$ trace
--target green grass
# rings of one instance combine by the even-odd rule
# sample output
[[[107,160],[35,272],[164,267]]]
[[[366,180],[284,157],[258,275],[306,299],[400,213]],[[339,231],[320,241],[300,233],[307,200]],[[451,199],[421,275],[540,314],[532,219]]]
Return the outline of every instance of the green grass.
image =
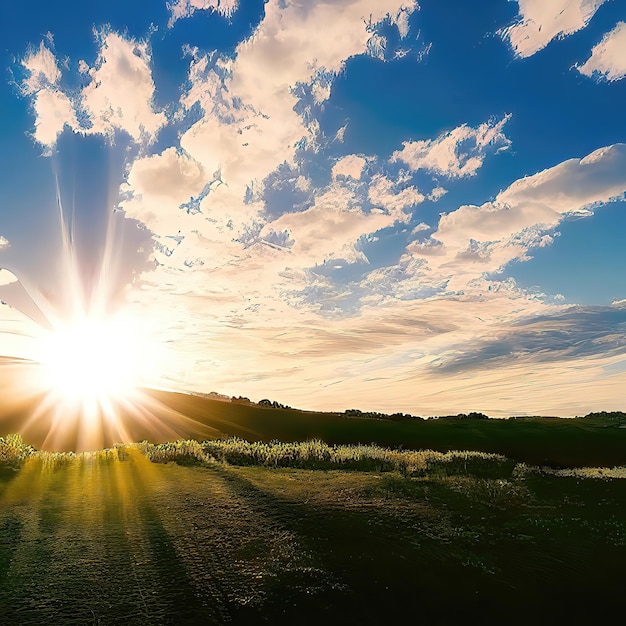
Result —
[[[509,477],[516,464],[500,455],[466,451],[453,451],[444,453],[428,450],[413,451],[409,450],[392,450],[373,445],[330,445],[318,440],[288,443],[278,442],[251,442],[239,438],[219,439],[200,443],[193,440],[184,440],[155,445],[145,443],[145,452],[150,460],[161,463],[173,461],[183,465],[195,465],[219,462],[235,465],[260,465],[270,467],[291,467],[301,469],[335,469],[384,472],[396,471],[405,476],[428,475],[437,473],[503,477]]]
[[[253,443],[240,439],[127,445],[83,455],[37,452],[13,436],[0,440],[4,471],[0,475],[0,622],[14,624],[370,624],[416,621],[430,624],[483,623],[604,623],[620,605],[623,565],[626,555],[626,483],[619,468],[611,471],[538,469],[494,455],[382,449],[371,446],[330,446],[319,441],[300,443]]]

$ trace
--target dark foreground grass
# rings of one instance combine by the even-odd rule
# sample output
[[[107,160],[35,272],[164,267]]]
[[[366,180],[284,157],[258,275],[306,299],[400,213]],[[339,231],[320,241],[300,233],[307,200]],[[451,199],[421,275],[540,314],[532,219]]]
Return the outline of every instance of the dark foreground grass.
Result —
[[[420,452],[425,469],[400,472],[402,457],[373,471],[360,471],[357,450],[338,451],[338,458],[353,460],[332,463],[332,451],[319,444],[300,448],[278,443],[277,450],[251,446],[224,441],[225,456],[220,460],[215,441],[210,448],[192,441],[164,446],[127,446],[89,455],[25,454],[0,470],[0,624],[306,624],[608,623],[611,610],[620,609],[626,548],[626,480],[589,478],[542,472],[492,459],[498,469],[490,474],[469,454],[441,458]],[[385,452],[370,451],[370,456],[391,462]],[[10,442],[19,457],[19,440]],[[326,469],[310,469],[323,462]]]

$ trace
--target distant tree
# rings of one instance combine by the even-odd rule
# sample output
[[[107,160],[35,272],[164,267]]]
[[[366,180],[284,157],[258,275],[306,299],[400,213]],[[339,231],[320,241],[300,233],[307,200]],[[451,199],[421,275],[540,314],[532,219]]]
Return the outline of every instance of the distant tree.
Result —
[[[268,399],[263,399],[258,402],[258,406],[262,406],[268,408],[283,409],[287,409],[292,408],[287,405],[282,404],[276,401],[272,401]]]
[[[477,412],[470,412],[469,414],[461,413],[454,415],[443,416],[428,418],[429,419],[439,419],[456,420],[479,419],[491,419],[487,415]]]
[[[251,400],[249,398],[241,396],[237,397],[233,396],[230,401],[234,403],[247,404],[251,404]]]
[[[411,415],[402,413],[403,412],[398,412],[388,416],[388,419],[395,421],[399,421],[413,417]]]
[[[467,419],[489,419],[489,418],[486,414],[479,412],[471,412],[467,415]]]
[[[614,411],[610,412],[604,411],[594,412],[585,415],[583,419],[602,419],[616,421],[621,421],[626,420],[626,413],[619,411]]]
[[[348,409],[342,414],[347,417],[354,417],[398,421],[408,419],[423,419],[412,415],[399,412],[391,414],[387,414],[380,412],[375,412],[371,411],[365,412],[358,409]]]

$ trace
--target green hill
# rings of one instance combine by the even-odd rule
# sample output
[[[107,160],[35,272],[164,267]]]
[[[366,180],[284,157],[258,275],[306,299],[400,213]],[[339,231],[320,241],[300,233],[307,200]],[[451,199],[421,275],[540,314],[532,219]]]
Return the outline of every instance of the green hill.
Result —
[[[303,411],[268,402],[255,404],[244,398],[231,399],[215,394],[195,395],[165,391],[147,390],[147,407],[156,419],[146,421],[130,411],[123,418],[132,440],[147,440],[157,443],[179,438],[201,440],[225,436],[236,436],[251,441],[302,441],[318,438],[330,444],[373,443],[390,448],[449,450],[471,450],[499,453],[515,460],[535,465],[566,467],[626,465],[626,415],[622,413],[596,413],[573,419],[538,417],[502,419],[487,419],[485,415],[473,413],[436,419],[424,419],[397,414],[389,416],[352,410],[341,413]],[[48,431],[52,426],[52,417],[44,415],[28,428],[22,427],[38,406],[36,399],[24,404],[0,411],[0,436],[13,432],[21,432],[28,443],[40,449]],[[57,445],[57,449],[72,450],[71,432],[65,445]],[[104,445],[111,445],[115,442],[111,434]],[[154,422],[159,424],[159,435],[153,427]]]
[[[626,415],[618,413],[592,414],[585,418],[565,419],[537,417],[509,419],[483,419],[457,416],[427,420],[418,418],[388,419],[347,416],[343,413],[308,412],[289,408],[279,409],[240,402],[230,402],[192,395],[153,391],[149,393],[163,404],[197,421],[199,425],[212,427],[227,435],[241,437],[250,441],[259,440],[303,441],[317,437],[330,444],[375,443],[382,446],[445,451],[463,449],[499,453],[513,459],[531,464],[559,467],[609,466],[626,464]],[[195,438],[202,434],[191,434]]]

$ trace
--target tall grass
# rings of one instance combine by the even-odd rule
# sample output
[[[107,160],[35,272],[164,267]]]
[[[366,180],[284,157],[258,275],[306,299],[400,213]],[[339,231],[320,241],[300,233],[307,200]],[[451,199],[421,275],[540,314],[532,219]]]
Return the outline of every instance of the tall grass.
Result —
[[[65,466],[75,462],[90,462],[107,463],[122,460],[126,454],[126,450],[130,447],[136,448],[145,454],[145,445],[141,444],[116,445],[115,447],[92,452],[83,453],[42,451],[37,450],[32,446],[25,443],[19,434],[10,434],[4,437],[0,437],[0,466],[9,467],[19,470],[28,459],[36,459],[45,468],[55,468],[59,466]]]
[[[588,479],[601,479],[605,480],[618,479],[626,479],[626,467],[621,466],[615,467],[590,467],[563,469],[555,469],[546,467],[534,468],[534,473],[542,475],[551,475],[561,477],[570,477]]]
[[[157,445],[147,444],[146,453],[149,459],[155,462],[166,463],[172,461],[186,465],[192,464],[225,463],[232,465],[259,465],[269,467],[288,467],[304,469],[338,469],[381,472],[398,471],[407,476],[438,474],[452,475],[461,474],[489,477],[510,476],[516,463],[501,455],[481,452],[457,451],[442,453],[430,450],[394,450],[373,445],[329,445],[319,440],[289,443],[279,442],[251,442],[238,438],[230,438],[199,443],[195,441],[180,441]]]
[[[517,463],[499,454],[474,451],[452,451],[444,453],[431,450],[401,450],[385,448],[374,445],[329,445],[319,440],[287,443],[278,441],[266,442],[251,442],[237,437],[200,442],[193,440],[182,440],[155,445],[145,441],[134,444],[116,444],[113,448],[87,453],[38,451],[23,441],[20,435],[12,434],[0,438],[0,467],[20,468],[28,458],[38,459],[46,467],[54,468],[77,462],[109,463],[128,460],[131,449],[139,452],[155,463],[175,462],[181,465],[200,465],[223,464],[325,470],[337,469],[362,471],[391,472],[396,471],[405,476],[425,476],[440,477],[462,475],[490,479],[524,478],[527,474],[540,474],[567,477],[605,479],[626,479],[626,467],[601,468],[594,467],[560,470]]]
[[[35,449],[31,446],[23,442],[22,437],[18,434],[10,434],[4,437],[0,437],[0,465],[17,468],[21,467],[25,460],[36,453]]]
[[[175,462],[182,465],[202,465],[211,463],[214,459],[204,452],[203,445],[195,440],[179,440],[156,445],[145,442],[140,443],[141,450],[152,462],[161,463]]]

